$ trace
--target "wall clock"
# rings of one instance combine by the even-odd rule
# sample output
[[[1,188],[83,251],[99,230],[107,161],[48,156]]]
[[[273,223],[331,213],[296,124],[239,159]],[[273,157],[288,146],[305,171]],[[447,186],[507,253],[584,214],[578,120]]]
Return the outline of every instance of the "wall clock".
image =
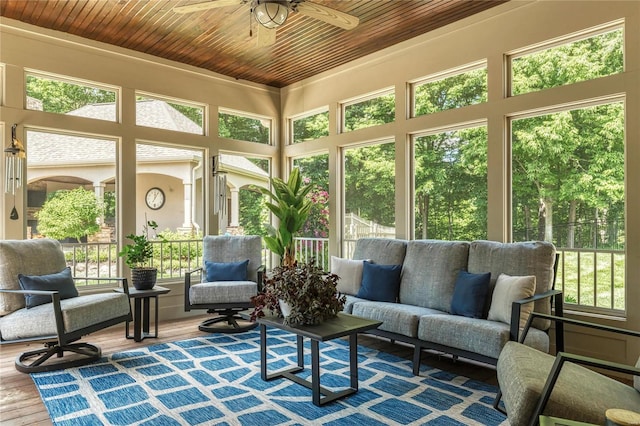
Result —
[[[154,210],[158,210],[164,205],[165,201],[165,195],[162,189],[157,187],[153,187],[148,190],[146,194],[145,199],[146,204],[150,209]]]

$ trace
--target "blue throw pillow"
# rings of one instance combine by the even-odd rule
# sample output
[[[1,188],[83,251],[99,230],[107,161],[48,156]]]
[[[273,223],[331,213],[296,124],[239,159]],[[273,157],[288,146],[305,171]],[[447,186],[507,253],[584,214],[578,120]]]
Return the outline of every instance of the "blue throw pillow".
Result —
[[[79,296],[72,277],[70,268],[68,267],[58,273],[38,276],[30,276],[18,274],[19,283],[22,290],[58,291],[61,300]],[[25,294],[26,307],[29,308],[48,303],[52,301],[51,297],[47,295],[43,295]]]
[[[489,288],[491,273],[474,274],[461,270],[458,275],[456,281],[450,309],[451,314],[474,318],[485,318],[484,310],[487,297],[489,293]]]
[[[247,281],[247,270],[249,259],[246,260],[237,262],[220,263],[205,261],[206,278],[207,282],[226,281]]]
[[[399,290],[402,265],[379,265],[365,261],[363,262],[362,283],[360,289],[357,294],[357,297],[374,301],[393,302],[397,301]]]

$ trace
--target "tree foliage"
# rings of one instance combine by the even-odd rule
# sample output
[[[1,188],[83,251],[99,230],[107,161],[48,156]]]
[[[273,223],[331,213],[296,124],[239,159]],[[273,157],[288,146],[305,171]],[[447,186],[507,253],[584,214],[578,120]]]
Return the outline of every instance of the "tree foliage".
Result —
[[[96,233],[100,230],[97,220],[103,213],[103,208],[93,193],[80,187],[72,190],[64,190],[53,192],[37,214],[39,232],[47,237],[60,240],[67,238],[75,238],[79,243],[81,238]]]
[[[42,101],[44,112],[50,112],[64,114],[90,104],[99,103],[115,102],[115,91],[109,91],[92,87],[56,80],[47,79],[31,75],[28,75],[26,79],[26,92],[28,96]]]

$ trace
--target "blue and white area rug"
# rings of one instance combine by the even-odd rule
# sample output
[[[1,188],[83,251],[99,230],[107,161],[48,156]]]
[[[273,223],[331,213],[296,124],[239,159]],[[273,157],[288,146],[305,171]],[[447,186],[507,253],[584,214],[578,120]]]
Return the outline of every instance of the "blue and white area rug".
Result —
[[[503,415],[493,409],[491,405],[497,389],[488,384],[423,366],[420,376],[413,376],[410,361],[365,347],[359,346],[359,392],[318,408],[311,401],[311,390],[286,379],[277,379],[267,382],[260,379],[259,331],[232,335],[217,334],[171,343],[154,345],[115,354],[91,365],[57,372],[38,373],[32,375],[54,425],[266,425],[447,425],[509,425]],[[339,389],[349,386],[348,345],[345,340],[320,343],[321,367],[321,384],[325,387]],[[284,331],[270,329],[268,334],[269,372],[296,365],[295,336]],[[305,365],[309,365],[310,349],[306,338]],[[299,375],[309,378],[308,368]]]

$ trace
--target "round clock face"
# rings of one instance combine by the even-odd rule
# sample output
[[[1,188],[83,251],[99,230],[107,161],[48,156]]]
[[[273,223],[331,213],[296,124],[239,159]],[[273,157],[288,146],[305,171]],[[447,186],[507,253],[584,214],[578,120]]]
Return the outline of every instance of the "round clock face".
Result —
[[[148,190],[146,194],[145,200],[147,205],[150,209],[157,210],[161,208],[164,204],[165,200],[165,193],[159,188],[155,187]]]

